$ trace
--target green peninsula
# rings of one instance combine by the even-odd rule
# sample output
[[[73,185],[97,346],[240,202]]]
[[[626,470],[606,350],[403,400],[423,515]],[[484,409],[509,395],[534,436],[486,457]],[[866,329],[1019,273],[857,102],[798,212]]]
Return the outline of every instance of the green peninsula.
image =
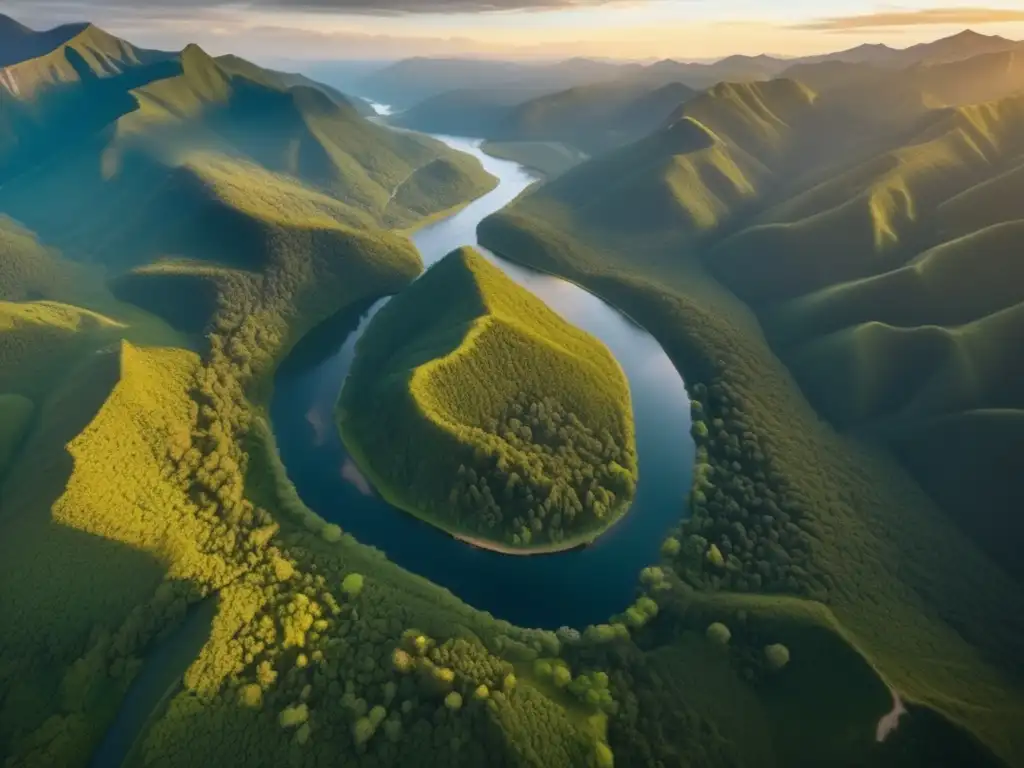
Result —
[[[615,359],[598,340],[573,327],[471,249],[460,249],[447,256],[378,313],[362,339],[336,415],[347,444],[387,501],[460,538],[489,549],[522,554],[562,550],[593,540],[624,514],[633,498],[638,471],[628,384]]]

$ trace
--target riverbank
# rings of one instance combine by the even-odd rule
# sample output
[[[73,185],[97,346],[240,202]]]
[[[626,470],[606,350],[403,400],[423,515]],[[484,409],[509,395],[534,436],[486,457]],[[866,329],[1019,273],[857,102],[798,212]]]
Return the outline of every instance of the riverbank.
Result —
[[[713,279],[682,245],[562,230],[527,199],[481,225],[481,241],[497,252],[573,279],[612,299],[654,332],[678,366],[685,367],[692,381],[731,395],[730,410],[741,417],[729,430],[756,435],[770,475],[783,484],[788,513],[811,538],[807,551],[795,551],[804,581],[795,584],[804,602],[826,604],[845,629],[845,636],[907,702],[928,706],[1005,758],[1024,754],[1024,745],[1010,723],[1024,715],[1024,697],[1008,676],[1019,642],[1006,611],[1020,616],[1021,598],[1004,575],[995,570],[883,450],[837,433],[816,415],[779,359],[771,352],[751,311]],[[705,605],[713,605],[722,594],[720,617],[734,614],[721,592],[707,592]],[[762,598],[767,609],[781,605],[770,595]],[[722,620],[708,610],[708,620]]]
[[[539,174],[546,180],[554,178],[588,159],[588,154],[559,142],[509,142],[488,140],[482,142],[480,146],[481,150],[492,157],[515,162]]]

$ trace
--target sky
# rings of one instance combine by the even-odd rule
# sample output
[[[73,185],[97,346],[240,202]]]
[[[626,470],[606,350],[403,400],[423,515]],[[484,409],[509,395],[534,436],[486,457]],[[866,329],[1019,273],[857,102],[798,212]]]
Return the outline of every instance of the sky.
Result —
[[[4,0],[1,11],[38,30],[67,22],[88,20],[141,46],[176,50],[193,41],[214,54],[231,52],[257,60],[397,59],[416,55],[501,58],[554,59],[578,56],[647,60],[652,59],[709,60],[737,53],[795,56],[829,52],[872,41],[903,47],[967,29],[1024,40],[1024,0],[991,0],[940,5],[924,0],[906,0],[898,4],[849,0],[445,0]]]

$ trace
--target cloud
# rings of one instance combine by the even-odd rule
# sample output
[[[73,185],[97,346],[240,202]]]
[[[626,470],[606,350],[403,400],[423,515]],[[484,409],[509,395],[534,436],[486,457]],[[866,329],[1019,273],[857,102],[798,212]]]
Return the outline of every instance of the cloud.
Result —
[[[926,9],[914,11],[896,11],[820,19],[803,24],[793,25],[792,29],[833,32],[850,32],[870,29],[883,30],[894,28],[929,25],[970,26],[997,23],[1024,22],[1024,10],[960,7]]]
[[[21,15],[36,17],[56,14],[86,18],[98,12],[125,12],[141,15],[151,12],[162,14],[180,14],[199,9],[208,10],[271,12],[295,12],[374,15],[382,16],[424,13],[469,13],[523,10],[544,10],[591,7],[609,4],[619,0],[251,0],[241,3],[236,0],[13,0],[5,3],[5,12],[17,18]]]

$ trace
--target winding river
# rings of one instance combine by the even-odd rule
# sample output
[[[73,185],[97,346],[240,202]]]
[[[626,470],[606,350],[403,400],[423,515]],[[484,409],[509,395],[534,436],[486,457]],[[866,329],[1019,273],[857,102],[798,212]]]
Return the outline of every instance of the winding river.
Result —
[[[628,376],[632,396],[639,460],[639,480],[634,503],[624,519],[588,547],[556,554],[525,557],[501,555],[465,544],[387,504],[373,492],[339,437],[332,415],[361,333],[387,299],[337,317],[307,336],[281,368],[276,378],[270,413],[282,461],[307,506],[363,543],[382,549],[393,562],[446,588],[472,606],[519,625],[553,629],[565,625],[579,628],[603,622],[629,605],[634,596],[639,570],[657,560],[661,541],[684,512],[695,450],[689,434],[689,399],[679,374],[657,342],[643,329],[593,295],[572,283],[507,262],[478,246],[476,226],[485,217],[505,206],[537,179],[520,165],[484,154],[477,139],[436,136],[448,146],[476,157],[500,182],[495,189],[453,215],[416,231],[413,239],[427,268],[457,247],[471,245],[569,321],[604,341]]]

